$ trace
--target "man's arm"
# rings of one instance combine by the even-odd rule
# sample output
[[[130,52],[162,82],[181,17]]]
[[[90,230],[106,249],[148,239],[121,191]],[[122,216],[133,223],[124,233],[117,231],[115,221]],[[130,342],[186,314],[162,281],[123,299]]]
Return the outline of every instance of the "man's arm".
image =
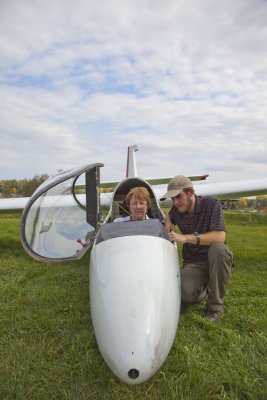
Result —
[[[168,233],[169,233],[175,230],[174,226],[171,221],[170,218],[169,213],[167,213],[164,224],[165,228],[167,232]]]
[[[224,243],[225,241],[226,235],[225,231],[213,231],[211,232],[203,233],[199,235],[200,241],[199,240],[199,245],[211,245],[215,243]],[[197,239],[195,234],[194,233],[190,234],[179,234],[174,231],[169,231],[167,230],[169,238],[170,241],[174,241],[178,243],[184,244],[188,243],[192,244],[196,244],[197,243]]]

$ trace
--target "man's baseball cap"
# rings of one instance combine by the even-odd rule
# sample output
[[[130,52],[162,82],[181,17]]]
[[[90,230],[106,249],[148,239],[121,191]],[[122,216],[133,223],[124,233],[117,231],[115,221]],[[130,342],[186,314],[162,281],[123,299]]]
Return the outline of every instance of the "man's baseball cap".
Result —
[[[181,194],[182,190],[188,188],[193,187],[192,181],[187,177],[185,176],[180,175],[171,179],[167,187],[167,192],[162,196],[161,200],[165,200],[167,198],[171,198],[177,196],[180,192]]]

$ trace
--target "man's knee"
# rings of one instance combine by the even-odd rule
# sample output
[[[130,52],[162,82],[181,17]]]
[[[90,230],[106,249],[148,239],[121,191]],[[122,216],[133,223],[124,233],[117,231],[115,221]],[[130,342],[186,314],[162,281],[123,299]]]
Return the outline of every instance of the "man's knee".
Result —
[[[219,280],[226,285],[227,282],[231,273],[233,262],[233,255],[227,245],[218,243],[211,246],[208,253],[209,265],[209,270],[210,278],[211,282],[217,281]]]
[[[229,267],[230,269],[233,263],[233,255],[231,251],[227,245],[222,243],[216,243],[212,245],[211,245],[208,251],[208,254],[209,264],[215,263],[216,264],[220,264],[222,263]]]
[[[206,293],[206,290],[204,294],[204,290],[203,287],[200,287],[200,282],[197,282],[197,285],[196,282],[187,274],[185,274],[181,273],[181,299],[183,304],[186,304],[197,303],[205,297]]]
[[[182,303],[187,304],[194,303],[197,301],[197,297],[196,293],[194,289],[191,285],[187,285],[182,282],[181,283],[181,297]]]

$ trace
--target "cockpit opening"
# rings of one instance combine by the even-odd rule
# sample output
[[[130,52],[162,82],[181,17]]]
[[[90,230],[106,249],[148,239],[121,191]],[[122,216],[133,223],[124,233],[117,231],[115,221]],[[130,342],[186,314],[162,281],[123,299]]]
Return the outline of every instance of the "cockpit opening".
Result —
[[[108,224],[110,223],[103,224],[98,233],[96,240],[96,245],[104,241],[120,237],[139,235],[144,236],[153,236],[163,238],[169,241],[167,233],[162,223],[159,219],[146,219],[148,220],[134,221],[128,221],[120,223],[116,223]]]
[[[129,210],[126,204],[125,199],[128,192],[133,188],[138,186],[140,187],[144,187],[150,192],[151,206],[148,212],[148,218],[158,219],[162,221],[164,219],[164,215],[162,211],[157,202],[156,197],[151,187],[147,182],[142,179],[138,178],[129,178],[121,183],[116,189],[114,193],[112,206],[109,214],[107,218],[107,222],[113,222],[117,218],[121,216],[125,216],[129,215]]]

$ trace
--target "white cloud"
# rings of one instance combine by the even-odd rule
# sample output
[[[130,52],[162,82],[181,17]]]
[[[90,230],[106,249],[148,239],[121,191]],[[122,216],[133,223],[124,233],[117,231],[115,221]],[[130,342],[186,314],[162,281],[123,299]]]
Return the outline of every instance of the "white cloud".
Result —
[[[267,6],[264,0],[240,0],[232,1],[204,0],[129,1],[109,0],[104,2],[56,0],[51,3],[38,0],[3,0],[0,5],[0,95],[1,101],[0,118],[1,146],[0,155],[1,179],[31,177],[36,173],[52,173],[59,169],[98,161],[106,164],[102,173],[104,179],[121,178],[125,172],[126,147],[136,142],[142,150],[137,154],[141,176],[171,176],[176,174],[210,173],[215,181],[267,176],[266,116],[267,90]]]

